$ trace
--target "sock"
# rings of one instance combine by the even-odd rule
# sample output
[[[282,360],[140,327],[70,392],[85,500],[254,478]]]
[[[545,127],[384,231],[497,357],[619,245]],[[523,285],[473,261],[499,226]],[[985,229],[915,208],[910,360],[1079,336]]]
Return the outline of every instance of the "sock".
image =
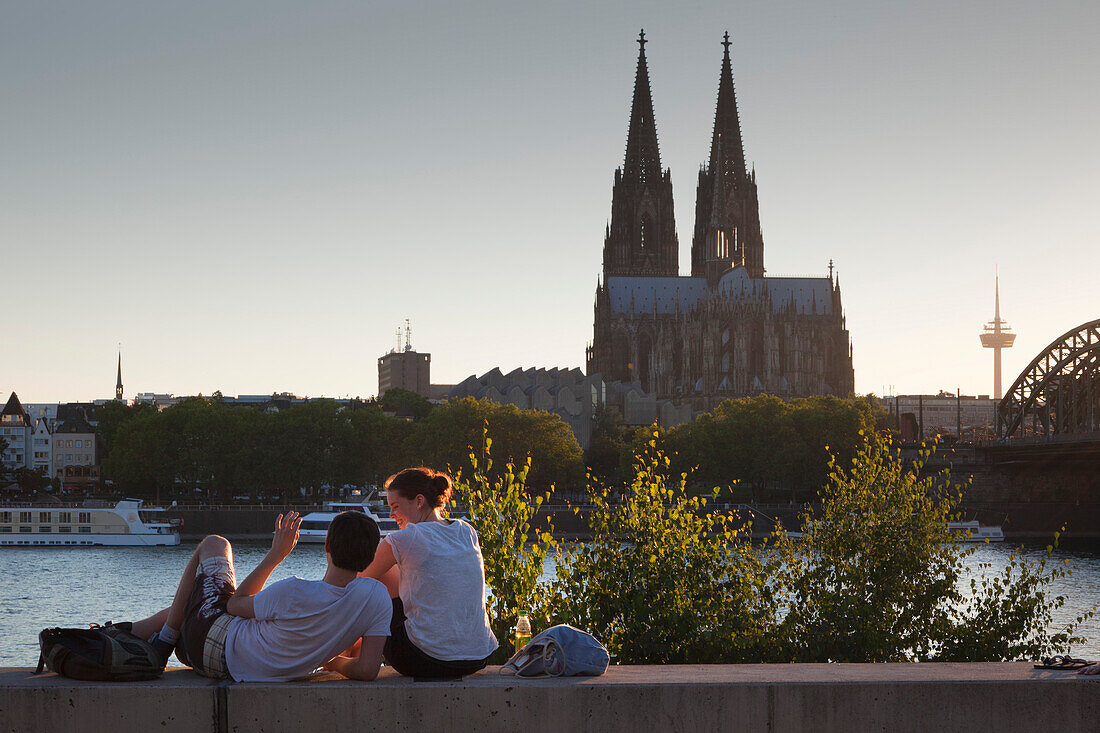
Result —
[[[166,623],[158,633],[159,638],[169,644],[175,645],[179,641],[180,635],[180,631],[171,627]]]

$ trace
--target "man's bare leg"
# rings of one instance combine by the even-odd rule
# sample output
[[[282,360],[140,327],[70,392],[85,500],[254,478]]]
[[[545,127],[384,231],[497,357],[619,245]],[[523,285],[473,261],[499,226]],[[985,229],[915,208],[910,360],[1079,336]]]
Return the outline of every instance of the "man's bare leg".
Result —
[[[186,565],[171,606],[149,617],[133,623],[132,633],[140,638],[146,639],[159,632],[166,626],[178,632],[183,623],[186,604],[193,590],[197,569],[200,562],[210,557],[225,556],[232,567],[233,562],[231,545],[225,538],[211,534],[202,540]]]
[[[149,639],[154,634],[158,632],[164,626],[170,610],[168,607],[149,617],[133,622],[131,632],[132,633],[142,639]]]

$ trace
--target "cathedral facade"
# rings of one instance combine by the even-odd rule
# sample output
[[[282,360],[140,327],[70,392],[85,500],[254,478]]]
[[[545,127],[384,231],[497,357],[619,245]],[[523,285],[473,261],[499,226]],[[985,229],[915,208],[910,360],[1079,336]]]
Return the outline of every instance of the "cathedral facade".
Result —
[[[659,397],[690,401],[696,409],[708,409],[724,399],[766,392],[789,397],[829,394],[845,396],[855,391],[852,352],[841,303],[841,291],[830,264],[827,278],[791,278],[766,276],[755,171],[746,167],[726,33],[709,160],[699,173],[689,276],[680,274],[670,170],[661,167],[643,34],[641,38],[624,165],[615,171],[610,222],[604,234],[603,275],[595,295],[593,340],[587,351],[587,371],[609,381],[640,382],[642,389]]]

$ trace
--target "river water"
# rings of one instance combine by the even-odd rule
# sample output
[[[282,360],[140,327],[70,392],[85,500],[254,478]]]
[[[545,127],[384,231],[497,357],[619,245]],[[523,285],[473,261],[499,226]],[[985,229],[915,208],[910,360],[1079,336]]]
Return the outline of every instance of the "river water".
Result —
[[[86,548],[6,548],[0,551],[0,666],[34,666],[38,658],[37,633],[47,627],[80,627],[92,622],[132,620],[150,614],[168,605],[195,543],[185,543],[177,547],[155,548],[108,547]],[[1058,612],[1054,625],[1059,627],[1100,602],[1100,550],[1057,550],[1055,560],[1067,560],[1075,572],[1052,589],[1054,595],[1066,595],[1068,603]],[[322,544],[301,544],[273,574],[270,582],[294,575],[314,579],[322,577],[326,565]],[[982,545],[967,559],[967,572],[978,573],[983,562],[992,566],[984,572],[995,573],[1005,567],[1016,546],[1007,543]],[[238,579],[243,579],[260,561],[270,545],[258,541],[234,543]],[[1090,619],[1081,631],[1088,643],[1072,650],[1072,654],[1100,660],[1100,619]],[[1036,558],[1043,556],[1045,549],[1037,546],[1024,550],[1024,556]]]

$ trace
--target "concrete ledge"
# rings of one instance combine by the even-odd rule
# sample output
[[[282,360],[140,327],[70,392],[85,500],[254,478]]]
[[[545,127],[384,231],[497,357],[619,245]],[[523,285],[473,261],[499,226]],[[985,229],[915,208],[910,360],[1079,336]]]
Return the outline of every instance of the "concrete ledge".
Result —
[[[421,730],[626,731],[650,730],[687,731],[734,730],[803,731],[972,731],[1096,730],[1100,725],[1100,677],[1083,677],[1070,672],[1034,670],[1029,663],[989,664],[761,665],[641,666],[611,667],[603,677],[531,680],[500,676],[495,667],[457,682],[416,682],[387,670],[373,683],[355,682],[331,675],[285,684],[238,684],[210,682],[184,669],[170,669],[160,681],[141,683],[84,683],[49,675],[35,677],[26,669],[0,669],[0,729],[11,731],[157,731],[406,730]]]

